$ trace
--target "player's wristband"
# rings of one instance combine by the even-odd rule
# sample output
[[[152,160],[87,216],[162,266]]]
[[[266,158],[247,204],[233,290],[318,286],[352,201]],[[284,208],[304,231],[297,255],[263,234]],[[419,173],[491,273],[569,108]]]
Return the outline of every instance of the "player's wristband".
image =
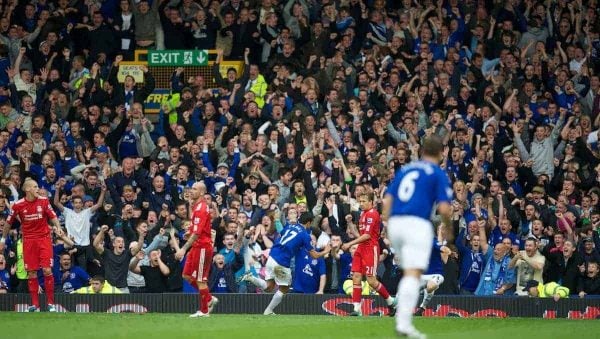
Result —
[[[0,239],[0,243],[3,244],[5,244],[6,240],[4,237],[1,237]]]

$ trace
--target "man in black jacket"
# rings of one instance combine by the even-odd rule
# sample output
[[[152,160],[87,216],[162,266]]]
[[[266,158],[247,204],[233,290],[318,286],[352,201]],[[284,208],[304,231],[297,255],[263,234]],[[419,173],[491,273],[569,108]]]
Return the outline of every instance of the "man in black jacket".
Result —
[[[580,298],[582,298],[589,294],[590,295],[600,295],[600,277],[599,273],[600,271],[598,262],[594,261],[590,261],[588,264],[587,271],[585,275],[579,281],[577,288],[578,293]]]
[[[221,49],[217,50],[217,57],[213,65],[213,70],[212,70],[217,86],[224,88],[231,92],[235,83],[239,84],[243,86],[248,82],[249,78],[249,72],[250,66],[248,58],[250,51],[247,47],[244,52],[244,70],[242,75],[239,79],[237,76],[237,70],[234,68],[229,68],[227,71],[227,77],[223,78],[220,72],[220,64],[223,59],[223,50]]]
[[[579,279],[581,278],[581,268],[584,267],[584,261],[580,253],[577,251],[575,246],[572,241],[568,240],[564,242],[563,251],[556,251],[549,254],[548,259],[550,263],[546,270],[546,274],[544,280],[545,283],[550,282],[556,282],[565,287],[569,288],[572,293],[576,293]]]
[[[136,84],[135,79],[131,76],[126,76],[123,84],[118,82],[117,75],[120,63],[124,58],[119,54],[115,59],[109,78],[110,83],[114,85],[112,103],[116,107],[123,105],[128,111],[134,103],[143,103],[146,99],[153,91],[155,88],[155,80],[154,78],[146,66],[140,66],[144,74],[144,86],[140,88]]]
[[[324,257],[326,265],[326,276],[327,278],[324,292],[327,294],[343,294],[343,284],[345,280],[351,278],[349,275],[352,257],[349,253],[343,252],[340,248],[342,244],[342,240],[340,235],[335,233],[331,235],[331,252]]]
[[[99,55],[103,53],[105,58],[110,57],[114,50],[116,45],[116,36],[113,28],[105,23],[102,13],[98,11],[93,14],[92,19],[93,26],[88,26],[87,40],[89,52],[90,60],[97,60]]]

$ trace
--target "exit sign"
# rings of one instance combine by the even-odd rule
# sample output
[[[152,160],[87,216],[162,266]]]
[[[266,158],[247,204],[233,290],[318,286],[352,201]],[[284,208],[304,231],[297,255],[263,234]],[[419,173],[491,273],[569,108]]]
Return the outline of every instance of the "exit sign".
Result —
[[[147,56],[148,66],[204,66],[208,65],[208,50],[164,50],[160,51],[156,50],[149,50]]]

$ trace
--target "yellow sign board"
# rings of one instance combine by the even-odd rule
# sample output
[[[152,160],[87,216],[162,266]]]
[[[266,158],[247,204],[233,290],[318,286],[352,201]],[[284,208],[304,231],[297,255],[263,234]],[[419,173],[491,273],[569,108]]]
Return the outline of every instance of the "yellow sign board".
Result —
[[[117,78],[120,83],[124,82],[126,76],[132,76],[136,83],[143,83],[144,79],[144,74],[141,68],[145,63],[141,62],[121,62],[119,65],[119,70],[117,74]]]
[[[244,65],[243,62],[237,61],[224,61],[220,63],[219,67],[219,71],[224,79],[227,77],[227,70],[230,68],[234,68],[237,72],[237,76],[241,78],[243,70]]]

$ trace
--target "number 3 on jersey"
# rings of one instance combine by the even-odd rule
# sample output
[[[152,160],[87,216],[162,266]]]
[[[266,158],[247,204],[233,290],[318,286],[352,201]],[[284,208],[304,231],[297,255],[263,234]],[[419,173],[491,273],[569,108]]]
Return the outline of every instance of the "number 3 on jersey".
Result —
[[[405,202],[409,201],[413,194],[416,188],[416,181],[419,176],[419,171],[410,171],[404,175],[398,189],[398,197],[400,201]]]
[[[286,243],[290,241],[297,236],[298,232],[288,229],[287,229],[281,238],[280,243],[281,245],[285,245]]]

